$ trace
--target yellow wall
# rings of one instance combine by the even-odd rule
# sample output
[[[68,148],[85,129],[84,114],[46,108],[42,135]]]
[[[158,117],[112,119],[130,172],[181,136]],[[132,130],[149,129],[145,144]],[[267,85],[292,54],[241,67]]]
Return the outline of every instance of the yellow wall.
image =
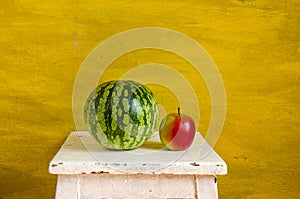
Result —
[[[113,1],[92,1],[76,0],[54,1],[22,0],[0,0],[0,128],[0,198],[54,198],[56,177],[47,173],[48,163],[59,148],[70,131],[75,130],[72,114],[72,91],[74,79],[82,61],[95,46],[113,34],[133,28],[149,26],[155,26],[173,29],[184,33],[198,41],[208,52],[217,64],[225,84],[227,95],[227,117],[222,134],[215,148],[227,163],[229,170],[228,175],[219,178],[220,198],[295,198],[300,194],[299,185],[299,111],[299,79],[300,75],[299,58],[299,1],[263,0],[234,0],[192,1],[144,0],[135,3],[129,0]],[[140,52],[142,56],[130,55],[126,58],[116,61],[103,77],[103,80],[119,77],[126,69],[120,70],[120,65],[133,66],[155,60],[154,52]],[[210,114],[209,98],[200,96],[202,91],[207,94],[206,87],[201,84],[198,88],[202,114],[199,130],[205,134],[208,125]],[[175,58],[170,61],[172,55],[157,52],[157,58],[160,62],[173,66],[184,73],[187,78],[193,80],[193,72],[188,69],[180,59]],[[167,103],[167,97],[159,96],[160,103]],[[169,104],[166,108],[171,111],[177,105]]]

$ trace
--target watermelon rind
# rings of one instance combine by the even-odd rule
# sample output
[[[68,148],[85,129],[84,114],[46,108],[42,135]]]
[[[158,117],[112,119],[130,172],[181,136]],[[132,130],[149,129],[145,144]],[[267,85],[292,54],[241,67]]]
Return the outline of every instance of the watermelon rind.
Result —
[[[84,119],[90,133],[98,142],[107,148],[111,149],[124,150],[133,149],[139,147],[151,137],[158,123],[159,114],[157,102],[155,97],[151,90],[145,86],[137,82],[130,80],[115,80],[103,83],[91,92],[86,102],[84,109]]]

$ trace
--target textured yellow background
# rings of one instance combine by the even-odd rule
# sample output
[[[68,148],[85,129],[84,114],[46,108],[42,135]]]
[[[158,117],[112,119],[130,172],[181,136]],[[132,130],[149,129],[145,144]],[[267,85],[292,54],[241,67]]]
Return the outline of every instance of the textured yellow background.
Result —
[[[299,116],[300,109],[299,102],[300,69],[299,64],[299,1],[263,0],[228,0],[198,1],[144,0],[136,2],[128,1],[102,1],[66,0],[62,1],[18,0],[0,0],[0,7],[0,148],[0,198],[54,198],[56,177],[47,173],[48,164],[70,131],[75,130],[72,114],[72,91],[74,79],[82,61],[95,46],[113,34],[133,28],[149,26],[155,26],[173,29],[184,33],[198,41],[208,52],[217,64],[225,84],[227,95],[227,116],[223,132],[215,148],[227,163],[229,170],[228,175],[219,178],[219,186],[220,198],[295,198],[300,195],[299,159],[299,133],[300,129]],[[202,115],[199,130],[205,134],[210,116],[209,97],[205,86],[183,60],[171,54],[145,50],[119,58],[105,74],[102,80],[115,79],[119,77],[129,68],[143,63],[158,62],[172,66],[184,74],[192,83],[199,94]],[[169,91],[153,86],[154,91],[167,94],[158,97],[160,102],[170,104],[166,107],[169,112],[177,107],[177,103],[168,103],[168,97],[172,97]]]

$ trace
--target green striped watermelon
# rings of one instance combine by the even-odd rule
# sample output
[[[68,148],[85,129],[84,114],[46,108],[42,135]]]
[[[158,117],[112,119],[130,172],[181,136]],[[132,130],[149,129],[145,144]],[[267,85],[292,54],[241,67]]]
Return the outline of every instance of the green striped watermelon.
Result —
[[[110,149],[119,149],[123,150],[136,148],[140,146],[150,138],[153,133],[158,122],[159,115],[157,102],[152,92],[148,88],[141,84],[130,80],[121,80],[119,81],[112,81],[106,82],[98,86],[89,96],[86,102],[84,110],[84,119],[89,131],[94,138],[104,146]]]

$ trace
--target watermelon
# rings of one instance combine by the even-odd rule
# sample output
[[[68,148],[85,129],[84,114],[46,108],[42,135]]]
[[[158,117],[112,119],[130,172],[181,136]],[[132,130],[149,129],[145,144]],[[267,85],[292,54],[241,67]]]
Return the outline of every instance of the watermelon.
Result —
[[[159,114],[157,102],[151,90],[145,86],[137,82],[129,80],[120,80],[118,81],[111,81],[103,83],[94,90],[92,91],[87,100],[84,109],[84,119],[91,135],[100,143],[107,148],[111,149],[124,150],[137,148],[147,141],[152,135],[158,123]]]

